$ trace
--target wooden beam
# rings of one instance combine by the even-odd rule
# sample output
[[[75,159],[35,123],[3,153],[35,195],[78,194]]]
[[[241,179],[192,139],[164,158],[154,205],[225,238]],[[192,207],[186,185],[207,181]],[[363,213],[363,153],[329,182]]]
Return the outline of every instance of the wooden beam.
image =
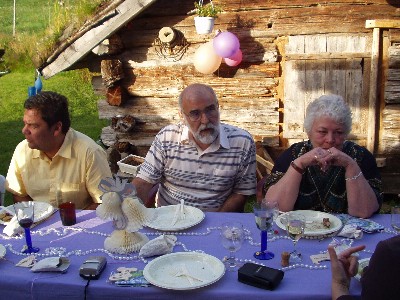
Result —
[[[376,118],[376,106],[378,94],[377,92],[378,84],[379,59],[380,39],[380,28],[373,28],[373,37],[371,53],[371,64],[369,97],[368,121],[367,144],[367,149],[373,154],[375,149],[376,131],[376,125],[377,127]]]
[[[332,53],[328,52],[330,53],[314,53],[310,54],[306,53],[297,53],[285,54],[285,59],[288,60],[320,60],[327,59],[325,60],[338,59],[353,59],[370,57],[372,53],[366,52],[355,53],[349,52],[336,53]]]
[[[365,27],[368,28],[395,28],[400,29],[400,20],[366,20],[366,24]]]
[[[100,25],[88,31],[67,48],[52,62],[41,70],[42,74],[46,79],[62,71],[67,69],[83,57],[106,38],[111,35],[136,16],[157,0],[127,0],[116,8],[117,14]]]

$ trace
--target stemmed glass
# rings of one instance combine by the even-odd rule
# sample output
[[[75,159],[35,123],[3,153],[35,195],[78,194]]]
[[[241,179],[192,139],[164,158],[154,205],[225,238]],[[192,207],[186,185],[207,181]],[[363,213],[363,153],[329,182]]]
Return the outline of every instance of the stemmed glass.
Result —
[[[243,225],[238,222],[227,222],[222,224],[221,229],[220,236],[221,234],[221,240],[223,247],[229,250],[230,254],[226,261],[227,266],[229,271],[236,271],[238,264],[235,256],[235,252],[239,250],[243,243],[245,234],[244,233]]]
[[[21,252],[25,253],[35,253],[39,251],[39,248],[35,247],[32,246],[31,236],[30,232],[30,228],[34,221],[34,202],[32,201],[24,201],[22,202],[18,202],[14,204],[14,207],[15,213],[17,217],[19,225],[24,228],[27,247],[28,248]]]
[[[290,256],[290,260],[294,262],[302,262],[301,253],[296,250],[296,246],[299,239],[303,236],[306,224],[305,217],[302,215],[298,213],[294,212],[289,212],[287,216],[286,230],[288,235],[291,239],[292,240],[294,245],[294,249],[291,253]]]
[[[276,202],[263,201],[260,203],[255,203],[253,206],[253,210],[257,227],[261,230],[261,250],[254,253],[254,257],[261,260],[268,260],[274,258],[274,253],[267,251],[268,231],[272,226],[274,219],[274,215],[276,210]]]
[[[276,220],[279,216],[280,212],[279,209],[279,205],[277,201],[269,200],[265,198],[263,200],[262,198],[262,203],[264,203],[272,210],[273,214],[273,223],[277,221]],[[270,234],[273,233],[273,226],[271,226],[269,230],[268,230]]]

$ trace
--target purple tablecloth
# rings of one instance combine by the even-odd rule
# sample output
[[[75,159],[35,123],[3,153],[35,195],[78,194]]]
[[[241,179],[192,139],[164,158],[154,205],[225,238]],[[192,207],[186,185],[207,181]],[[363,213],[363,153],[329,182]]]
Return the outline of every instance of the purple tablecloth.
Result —
[[[169,290],[156,287],[117,287],[107,281],[109,274],[120,266],[144,268],[145,264],[142,260],[124,260],[112,258],[107,253],[97,250],[103,248],[105,234],[110,234],[113,229],[110,221],[104,221],[96,217],[95,211],[77,211],[77,224],[71,227],[77,231],[62,226],[57,213],[41,224],[32,229],[33,244],[41,249],[39,253],[44,254],[49,251],[64,251],[63,256],[68,255],[71,263],[67,273],[33,273],[29,269],[15,266],[23,257],[13,251],[19,251],[25,243],[25,238],[9,238],[3,234],[0,235],[0,242],[8,249],[4,260],[0,260],[0,299],[52,299],[84,299],[86,281],[79,276],[78,268],[89,255],[103,255],[107,257],[108,263],[106,269],[98,280],[92,280],[86,291],[86,299],[173,299],[179,297],[194,299],[245,299],[250,296],[256,299],[266,298],[271,299],[331,299],[330,279],[331,275],[329,262],[320,263],[327,269],[311,269],[304,267],[285,270],[285,277],[277,289],[270,291],[246,285],[237,281],[237,272],[227,272],[217,283],[194,290],[182,291]],[[253,214],[221,213],[206,213],[206,217],[200,224],[179,233],[178,240],[190,251],[201,250],[220,259],[227,255],[227,250],[223,248],[219,240],[219,232],[216,228],[226,221],[233,220],[242,222],[245,228],[250,231],[253,242],[259,242],[260,233],[255,224]],[[284,237],[286,232],[276,227],[278,233],[268,237],[277,239],[268,241],[268,249],[276,254],[274,259],[261,263],[273,268],[281,268],[281,252],[293,250],[292,242]],[[312,266],[310,255],[325,251],[332,238],[326,238],[322,240],[308,239],[301,239],[298,244],[298,250],[303,254],[303,263]],[[360,252],[360,258],[370,257],[378,241],[391,237],[393,233],[382,232],[371,234],[365,234],[361,240],[354,240],[353,245],[366,244],[366,251]],[[260,245],[251,245],[251,239],[246,241],[237,253],[239,259],[255,260],[252,254],[259,249]],[[371,219],[390,229],[390,215],[376,215]],[[144,227],[140,232],[147,233],[150,239],[156,238],[161,232]],[[360,294],[360,283],[353,278],[350,291],[354,294]],[[174,252],[186,251],[182,245],[175,245]],[[62,233],[65,228],[67,234]]]

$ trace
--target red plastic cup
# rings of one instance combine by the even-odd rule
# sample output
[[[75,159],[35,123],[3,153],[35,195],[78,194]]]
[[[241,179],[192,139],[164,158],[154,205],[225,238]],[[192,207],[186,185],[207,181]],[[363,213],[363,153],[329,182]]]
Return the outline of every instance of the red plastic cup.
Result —
[[[60,217],[63,225],[66,226],[70,226],[76,224],[76,217],[75,204],[72,202],[63,202],[65,203],[61,203],[59,206]]]

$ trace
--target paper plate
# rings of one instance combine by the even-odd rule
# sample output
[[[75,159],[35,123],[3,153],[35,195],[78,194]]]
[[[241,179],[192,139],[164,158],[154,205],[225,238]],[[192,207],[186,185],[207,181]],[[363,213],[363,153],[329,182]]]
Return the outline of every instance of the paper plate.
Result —
[[[361,278],[364,268],[369,265],[370,258],[367,258],[359,260],[358,271],[356,275],[354,277],[359,281]]]
[[[225,265],[217,258],[208,254],[193,252],[179,252],[164,255],[157,258],[147,264],[143,271],[143,275],[147,281],[156,286],[167,289],[180,290],[189,290],[204,287],[216,282],[225,274]],[[189,276],[182,275],[182,276],[177,275],[182,266],[188,271]]]
[[[322,236],[330,234],[335,232],[341,229],[342,225],[342,221],[337,217],[333,215],[324,212],[309,210],[298,210],[293,212],[300,214],[304,216],[306,220],[306,226],[304,236]],[[276,221],[277,226],[286,231],[286,217],[289,213],[284,213],[277,218]],[[323,218],[329,218],[331,225],[328,229],[323,224]]]
[[[0,259],[4,258],[4,257],[6,253],[6,247],[5,249],[4,245],[0,244]]]
[[[48,203],[44,202],[34,201],[34,221],[35,223],[43,220],[50,216],[54,211],[55,209],[53,206]],[[15,211],[13,205],[11,205],[5,208],[13,215],[15,215]],[[0,224],[7,225],[8,223],[1,220],[0,219]]]
[[[203,220],[205,216],[204,212],[197,208],[192,206],[184,206],[185,212],[185,218],[181,220],[177,220],[174,225],[173,222],[174,216],[178,205],[169,205],[156,208],[156,215],[154,219],[145,225],[154,229],[164,231],[176,231],[185,229],[189,228],[198,224]]]

